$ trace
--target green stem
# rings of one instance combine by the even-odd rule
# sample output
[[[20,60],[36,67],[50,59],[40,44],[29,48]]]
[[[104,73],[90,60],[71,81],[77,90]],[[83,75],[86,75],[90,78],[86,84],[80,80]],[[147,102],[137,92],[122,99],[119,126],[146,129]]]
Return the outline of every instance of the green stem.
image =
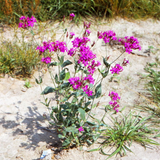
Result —
[[[115,60],[110,63],[110,66],[112,64],[124,54],[126,52],[124,52],[119,55],[121,56],[118,56]]]
[[[52,76],[50,69],[48,67],[48,69],[50,76],[55,88],[56,88],[56,85]]]
[[[94,104],[95,96],[94,98],[91,105],[91,109],[89,113],[88,112],[88,116],[87,119],[88,119],[91,113],[93,106],[93,102]],[[102,82],[104,78],[102,78],[100,83],[102,83]]]

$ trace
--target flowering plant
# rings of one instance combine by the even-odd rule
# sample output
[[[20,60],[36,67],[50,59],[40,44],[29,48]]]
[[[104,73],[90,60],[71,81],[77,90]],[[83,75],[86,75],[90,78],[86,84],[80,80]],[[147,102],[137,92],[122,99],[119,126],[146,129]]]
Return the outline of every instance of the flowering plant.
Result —
[[[25,29],[29,27],[33,27],[35,22],[37,22],[35,18],[35,17],[32,16],[31,18],[23,16],[21,16],[20,20],[23,21],[19,23],[19,28],[21,28]]]
[[[100,61],[96,60],[96,54],[92,52],[92,48],[95,44],[95,41],[90,46],[88,42],[92,42],[89,38],[90,32],[89,28],[90,28],[91,23],[87,24],[85,21],[84,26],[84,32],[82,37],[76,37],[74,32],[66,33],[66,37],[70,39],[72,44],[70,49],[65,42],[58,41],[52,42],[43,42],[43,45],[36,48],[36,50],[39,50],[39,54],[42,58],[41,61],[47,65],[49,71],[51,71],[53,67],[57,67],[57,72],[54,72],[54,75],[50,74],[52,79],[54,87],[47,86],[43,91],[41,95],[46,95],[50,93],[55,93],[56,103],[51,108],[50,118],[53,120],[57,128],[59,138],[63,141],[62,145],[64,149],[72,146],[76,146],[87,142],[90,145],[97,140],[101,133],[101,126],[103,126],[103,120],[105,116],[107,111],[105,106],[105,112],[103,118],[100,120],[96,119],[91,113],[92,110],[95,106],[98,107],[99,103],[94,104],[95,100],[103,96],[102,93],[102,82],[107,76],[110,71],[112,75],[113,74],[118,74],[124,70],[122,66],[126,66],[129,62],[128,60],[124,59],[122,65],[116,63],[114,67],[112,65],[119,57],[111,63],[108,62],[109,58],[103,58],[103,67],[101,71],[98,66],[102,65]],[[120,41],[123,46],[125,47],[125,51],[129,53],[134,49],[141,49],[139,43],[137,39],[133,37],[126,37],[123,39],[118,39],[114,31],[107,31],[103,32],[98,32],[97,35],[98,39],[103,39],[104,43],[108,43],[112,40]],[[110,105],[115,113],[118,112],[120,96],[116,92],[111,91],[108,96],[110,96],[111,100],[107,106]],[[49,57],[45,55],[46,52],[55,53],[57,57],[57,62],[52,60],[52,56]],[[98,80],[95,80],[94,75],[97,69],[101,76]],[[50,106],[50,100],[47,98],[45,98],[45,103],[42,103],[49,108]],[[64,59],[67,55],[73,58],[73,60]],[[38,84],[42,83],[42,79],[35,79]],[[70,14],[70,20],[73,20],[75,14]],[[71,76],[71,71],[74,67],[74,72]],[[73,66],[72,68],[69,66]]]

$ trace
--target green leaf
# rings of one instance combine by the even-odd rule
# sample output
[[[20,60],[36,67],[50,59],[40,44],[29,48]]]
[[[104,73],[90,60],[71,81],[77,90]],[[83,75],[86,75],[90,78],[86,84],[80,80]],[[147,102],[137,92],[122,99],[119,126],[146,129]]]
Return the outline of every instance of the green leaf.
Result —
[[[92,149],[86,152],[88,152],[99,151],[101,148],[96,148],[98,149]]]
[[[63,147],[67,146],[72,142],[68,139],[66,139],[62,144]]]
[[[70,86],[70,84],[71,83],[67,82],[65,83],[64,83],[60,86],[62,90],[63,89],[66,88]]]
[[[72,64],[72,62],[68,60],[67,60],[61,65],[62,69],[64,67]]]
[[[79,146],[79,141],[77,137],[74,137],[76,141],[76,142]]]
[[[81,119],[84,121],[85,121],[85,111],[81,108],[78,109],[78,110],[80,114]]]
[[[72,101],[73,104],[77,102],[78,100],[75,96]]]
[[[96,87],[95,92],[96,99],[97,97],[98,99],[101,95],[102,91],[101,87],[101,83]]]
[[[34,36],[35,35],[33,31],[34,30],[31,30],[31,34]]]
[[[41,84],[42,82],[42,78],[43,77],[39,76],[39,80],[37,79],[35,79],[35,80],[37,84]]]
[[[97,104],[95,104],[91,106],[93,107],[91,108],[95,108],[97,105]]]
[[[65,76],[65,79],[63,79],[67,81],[70,77],[70,72],[67,72]]]
[[[53,105],[52,110],[52,111],[57,113],[58,111],[58,107],[56,106],[55,108]]]
[[[60,74],[60,80],[64,80],[66,73],[65,74],[65,69],[61,71]]]
[[[101,71],[98,67],[98,70],[101,74],[104,79],[108,74],[109,72],[109,67],[106,71],[104,70]]]
[[[58,134],[58,138],[62,139],[66,137],[60,134]]]
[[[85,108],[88,107],[91,102],[92,101],[89,101],[85,103]]]
[[[64,109],[68,108],[69,107],[65,104],[60,104],[60,107]]]
[[[55,76],[55,80],[56,84],[57,84],[61,83],[58,81],[58,75],[56,74]]]
[[[101,73],[104,79],[107,75],[108,75],[109,71],[108,69],[107,71],[106,71],[103,73]]]
[[[54,93],[52,92],[56,91],[54,88],[47,86],[41,94],[44,95],[50,93]]]
[[[103,56],[103,62],[108,69],[110,66],[110,65]]]
[[[47,107],[49,107],[49,105],[51,101],[50,99],[48,102],[48,98],[45,98],[45,103],[41,102],[43,104]]]
[[[56,62],[52,62],[48,64],[48,67],[52,66],[53,67],[54,66],[58,66],[58,63]]]
[[[125,144],[124,147],[127,151],[128,151],[132,152],[131,148],[130,150]]]
[[[77,132],[76,128],[74,127],[67,127],[65,130],[68,132],[74,132],[72,133]]]
[[[60,64],[63,64],[64,60],[64,56],[59,57],[58,55],[58,59],[60,62]]]
[[[14,14],[20,18],[22,16],[20,15],[15,12],[13,12]]]
[[[87,139],[88,140],[86,140],[88,145],[91,145],[93,143],[91,141]]]

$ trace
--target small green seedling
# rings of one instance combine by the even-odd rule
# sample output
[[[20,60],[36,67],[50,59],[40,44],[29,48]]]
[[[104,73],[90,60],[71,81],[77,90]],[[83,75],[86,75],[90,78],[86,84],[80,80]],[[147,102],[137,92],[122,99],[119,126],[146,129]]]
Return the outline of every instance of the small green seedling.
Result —
[[[31,88],[31,85],[28,79],[26,79],[24,86],[27,88]]]

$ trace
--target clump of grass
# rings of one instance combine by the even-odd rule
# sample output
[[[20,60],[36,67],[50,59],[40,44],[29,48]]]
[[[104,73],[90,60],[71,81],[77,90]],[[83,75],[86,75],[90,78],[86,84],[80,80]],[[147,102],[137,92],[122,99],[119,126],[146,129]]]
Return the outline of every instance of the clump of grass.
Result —
[[[109,17],[113,18],[117,16],[128,18],[154,18],[159,19],[160,15],[160,2],[156,0],[107,0],[71,0],[72,1],[64,0],[11,0],[0,0],[0,5],[1,3],[0,10],[0,21],[2,20],[3,21],[10,24],[19,21],[19,17],[22,15],[29,16],[34,15],[38,20],[45,21],[53,19],[58,19],[63,18],[64,15],[67,16],[73,11],[76,15],[76,20],[81,18],[79,17],[83,16],[84,17],[89,16],[94,17],[92,16],[103,17]]]
[[[40,62],[40,58],[37,52],[35,52],[35,47],[34,49],[32,45],[25,43],[23,43],[23,46],[20,46],[14,43],[13,45],[11,42],[6,42],[8,43],[4,44],[3,45],[0,49],[0,73],[7,74],[9,74],[13,76],[17,76],[28,77],[32,75],[33,69],[35,69],[37,64]]]
[[[149,98],[155,103],[159,106],[160,106],[160,61],[157,59],[155,63],[147,63],[146,68],[145,66],[145,70],[148,74],[147,77],[147,81],[148,81],[146,85],[146,87],[149,92],[151,96]]]
[[[155,107],[153,108],[152,106],[146,105],[144,106],[137,106],[137,108],[139,108],[141,112],[145,113],[143,112],[145,112],[149,115],[152,116],[147,120],[149,121],[147,122],[153,126],[158,129],[160,125],[160,108]]]
[[[130,148],[129,148],[132,144],[132,142],[136,142],[140,144],[144,147],[146,147],[150,145],[158,145],[160,144],[150,138],[153,133],[154,133],[154,129],[152,129],[147,126],[148,120],[150,117],[145,118],[141,118],[140,114],[135,116],[133,112],[131,112],[127,115],[122,115],[122,117],[114,118],[111,116],[113,126],[107,126],[106,129],[103,130],[102,136],[103,142],[101,142],[100,147],[97,149],[89,150],[92,151],[100,150],[101,153],[108,156],[107,160],[108,159],[113,156],[119,154],[122,156],[126,155],[126,151],[132,152]],[[107,146],[111,147],[109,151],[108,151],[109,153],[111,149],[114,149],[114,151],[109,154],[105,150]]]

